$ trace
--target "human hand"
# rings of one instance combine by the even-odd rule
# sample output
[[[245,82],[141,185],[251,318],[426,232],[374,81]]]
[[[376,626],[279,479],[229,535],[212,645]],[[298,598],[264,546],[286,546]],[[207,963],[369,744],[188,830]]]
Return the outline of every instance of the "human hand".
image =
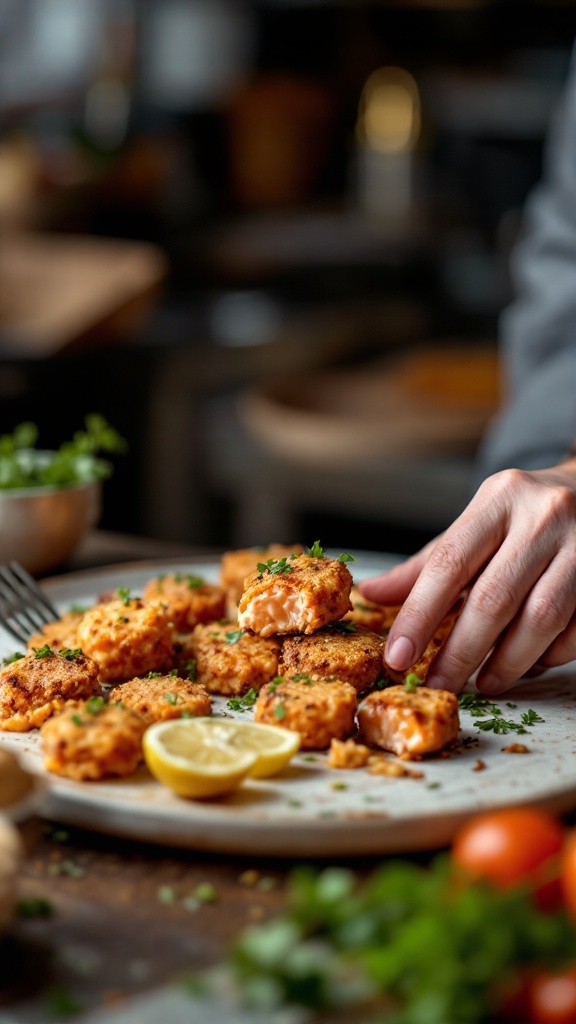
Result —
[[[559,466],[537,471],[506,470],[487,479],[459,518],[442,534],[409,560],[385,574],[363,582],[359,587],[366,598],[384,604],[404,603],[387,638],[385,658],[392,668],[406,672],[421,656],[438,625],[462,592],[467,591],[467,601],[448,639],[433,664],[427,685],[459,692],[473,672],[480,667],[476,682],[479,691],[493,696],[504,691],[529,670],[564,664],[576,657],[576,458]]]

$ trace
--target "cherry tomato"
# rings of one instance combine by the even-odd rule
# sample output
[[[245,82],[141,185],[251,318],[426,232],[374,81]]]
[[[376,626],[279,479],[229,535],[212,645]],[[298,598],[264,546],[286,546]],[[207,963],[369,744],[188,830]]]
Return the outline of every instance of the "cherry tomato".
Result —
[[[530,1024],[576,1024],[576,967],[562,972],[541,972],[531,980],[529,994]]]
[[[559,857],[565,834],[563,826],[551,815],[532,807],[519,807],[480,814],[469,821],[458,831],[452,846],[452,860],[469,878],[489,880],[499,888],[504,889],[521,883],[530,885],[538,895],[538,902],[542,909],[553,909],[559,903]],[[576,855],[575,851],[574,894],[576,902]]]
[[[565,843],[561,859],[561,884],[564,901],[573,919],[576,919],[576,829],[572,829],[568,833]]]

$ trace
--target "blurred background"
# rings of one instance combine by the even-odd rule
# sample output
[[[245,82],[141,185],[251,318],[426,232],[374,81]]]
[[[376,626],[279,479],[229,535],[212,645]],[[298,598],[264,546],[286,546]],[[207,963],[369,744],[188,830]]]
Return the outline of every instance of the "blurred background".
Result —
[[[570,0],[514,3],[483,0],[71,0],[0,0],[0,434],[26,419],[38,423],[42,447],[56,446],[80,427],[87,412],[100,412],[130,441],[105,488],[103,528],[217,548],[291,540],[409,553],[449,523],[469,498],[475,447],[498,402],[497,315],[511,297],[507,257],[518,233],[523,201],[540,174],[544,135],[562,88],[576,31],[576,5]]]

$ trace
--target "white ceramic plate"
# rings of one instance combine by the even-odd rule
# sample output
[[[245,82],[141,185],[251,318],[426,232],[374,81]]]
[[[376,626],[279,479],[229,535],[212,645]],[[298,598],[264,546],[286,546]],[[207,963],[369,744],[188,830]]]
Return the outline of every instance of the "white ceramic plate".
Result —
[[[379,854],[435,848],[449,842],[457,826],[475,811],[530,801],[560,814],[576,808],[576,664],[519,686],[501,700],[504,716],[519,723],[522,712],[532,708],[545,720],[531,727],[527,735],[500,735],[479,731],[469,713],[462,711],[461,745],[450,757],[429,759],[413,766],[423,771],[422,779],[373,776],[362,770],[329,770],[324,754],[298,754],[285,772],[270,781],[248,781],[232,796],[214,802],[196,802],[180,799],[152,779],[144,767],[128,779],[98,783],[77,783],[43,772],[37,732],[22,734],[0,733],[0,740],[20,752],[25,765],[48,780],[45,815],[56,820],[130,838],[218,852],[296,857]],[[188,563],[148,562],[72,574],[47,581],[46,590],[62,612],[72,604],[91,604],[100,592],[122,585],[137,594],[147,580],[161,572],[182,571],[217,579],[219,565],[213,560],[197,560]],[[361,553],[351,567],[357,581],[392,565],[395,558]],[[6,633],[0,633],[0,657],[13,652],[18,646]],[[503,748],[517,740],[527,744],[528,754],[504,753]],[[227,711],[225,698],[218,698],[214,709]]]

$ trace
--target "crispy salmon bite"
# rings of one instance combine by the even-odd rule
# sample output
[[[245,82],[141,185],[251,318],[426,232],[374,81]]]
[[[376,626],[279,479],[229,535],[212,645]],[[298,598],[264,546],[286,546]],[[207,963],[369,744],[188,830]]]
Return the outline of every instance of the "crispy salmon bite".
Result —
[[[266,639],[243,631],[230,624],[213,623],[195,626],[188,648],[196,663],[195,680],[206,688],[209,692],[232,696],[242,695],[252,688],[258,690],[277,675],[280,644],[275,638]]]
[[[225,612],[225,593],[221,587],[206,581],[203,577],[188,573],[175,573],[158,576],[148,582],[143,591],[144,602],[164,603],[176,630],[181,633],[189,632],[195,625],[221,619]]]
[[[85,698],[100,694],[97,665],[79,649],[64,649],[58,652],[45,645],[11,662],[0,669],[0,730],[22,732],[41,726],[48,717],[61,709],[67,700]]]
[[[109,777],[127,776],[133,773],[142,759],[142,739],[146,726],[146,721],[133,710],[105,704],[102,698],[95,697],[85,702],[70,702],[62,712],[45,723],[41,729],[41,736],[45,768],[50,772],[79,781],[96,781]]]
[[[316,676],[304,676],[290,679],[281,677],[267,684],[261,689],[256,702],[254,717],[255,721],[282,727],[300,733],[302,749],[324,749],[329,747],[333,738],[346,739],[354,730],[357,701],[356,691],[349,683],[339,680],[326,680]]]
[[[144,603],[141,599],[126,597],[95,606],[85,613],[78,627],[77,636],[79,647],[97,663],[101,682],[118,682],[145,675],[149,671],[161,670],[170,663],[173,656],[173,626],[167,609],[162,604]]]
[[[119,685],[111,690],[108,696],[110,704],[119,703],[137,712],[145,721],[147,725],[157,722],[183,717],[210,716],[212,712],[212,701],[206,689],[199,683],[169,675],[152,674],[153,678],[136,678]]]
[[[383,637],[351,622],[342,622],[327,627],[309,636],[301,635],[286,638],[283,644],[279,671],[291,676],[300,673],[336,678],[350,683],[359,694],[371,688],[382,675],[382,665]]]
[[[360,705],[358,712],[358,723],[363,740],[370,745],[379,747],[399,755],[415,757],[437,752],[455,739],[459,730],[459,700],[453,693],[443,690],[433,690],[419,685],[414,691],[408,691],[404,685],[395,685],[369,694]]]
[[[382,635],[387,635],[390,628],[399,611],[401,606],[383,606],[365,598],[357,586],[353,586],[349,597],[353,608],[344,617],[344,621],[351,621]]]
[[[250,630],[264,637],[280,634],[304,633],[311,634],[332,622],[339,620],[351,609],[350,594],[353,582],[351,574],[342,560],[326,558],[322,555],[303,554],[260,563],[258,570],[247,578],[238,609],[238,623],[241,628]]]
[[[229,551],[222,555],[220,563],[220,584],[226,593],[227,602],[226,609],[227,617],[233,619],[237,618],[237,606],[243,591],[245,579],[256,571],[258,563],[263,562],[269,559],[278,560],[285,558],[289,558],[291,554],[301,554],[304,548],[299,544],[285,545],[278,543],[273,543],[263,548],[247,548]]]

